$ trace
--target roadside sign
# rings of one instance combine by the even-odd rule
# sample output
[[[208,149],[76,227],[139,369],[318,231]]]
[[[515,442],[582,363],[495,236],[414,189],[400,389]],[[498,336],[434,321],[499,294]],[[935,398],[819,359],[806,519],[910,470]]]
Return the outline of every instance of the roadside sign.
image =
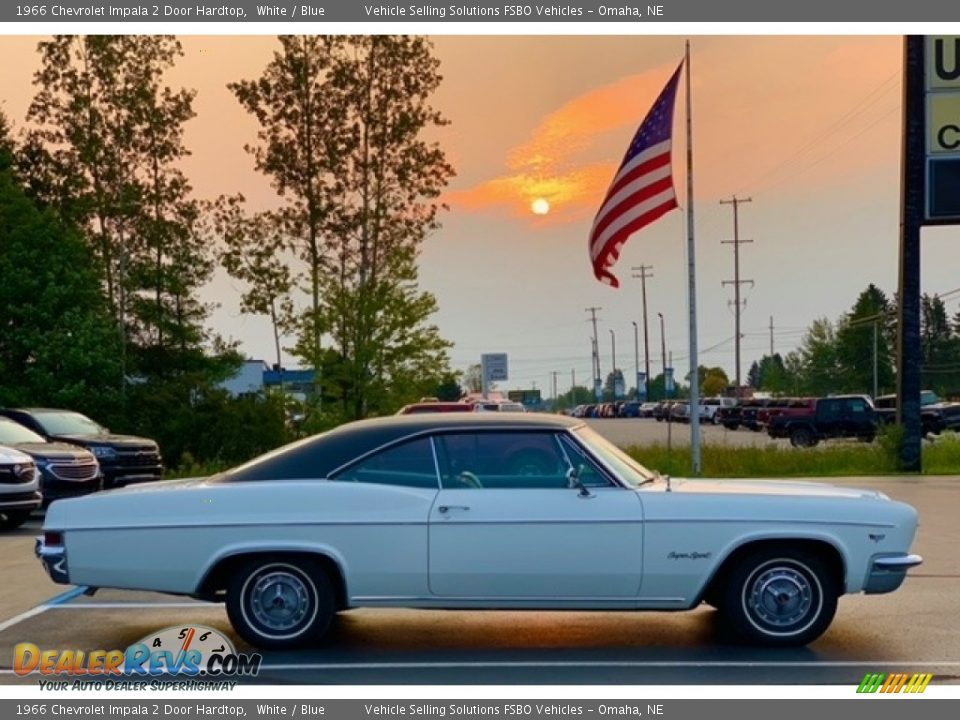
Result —
[[[924,84],[926,117],[925,122],[926,183],[924,209],[924,219],[927,224],[960,224],[960,36],[929,36],[926,41]]]
[[[638,399],[645,402],[647,398],[647,381],[645,372],[636,372],[637,379],[636,384]]]
[[[665,392],[668,397],[673,394],[675,389],[674,378],[674,369],[671,367],[666,367],[664,373]]]
[[[487,382],[491,382],[504,381],[508,380],[508,356],[504,353],[491,353],[481,355],[481,366],[483,376]]]

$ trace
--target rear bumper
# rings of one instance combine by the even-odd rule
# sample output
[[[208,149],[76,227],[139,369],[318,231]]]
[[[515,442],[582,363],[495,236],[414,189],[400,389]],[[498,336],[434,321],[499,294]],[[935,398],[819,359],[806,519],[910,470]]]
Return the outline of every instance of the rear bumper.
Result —
[[[880,594],[892,592],[900,587],[904,580],[909,569],[920,565],[923,561],[921,556],[913,554],[904,554],[891,556],[875,556],[871,559],[870,566],[863,591],[867,594]]]
[[[41,561],[46,572],[55,583],[62,584],[70,584],[67,563],[66,551],[64,547],[48,547],[44,544],[42,536],[36,538],[35,547],[35,554]]]

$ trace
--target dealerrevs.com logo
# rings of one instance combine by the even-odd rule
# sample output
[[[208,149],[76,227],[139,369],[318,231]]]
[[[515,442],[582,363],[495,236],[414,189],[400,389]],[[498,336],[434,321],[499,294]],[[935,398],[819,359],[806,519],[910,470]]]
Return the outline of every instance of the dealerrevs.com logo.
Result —
[[[857,693],[883,693],[890,694],[895,693],[914,694],[923,693],[933,676],[932,674],[916,673],[895,673],[887,675],[882,673],[867,673],[864,677],[857,689]]]
[[[14,649],[14,672],[21,676],[37,673],[43,676],[57,676],[59,681],[41,682],[43,689],[58,689],[81,688],[76,680],[83,679],[82,689],[231,689],[235,683],[223,679],[240,676],[254,677],[258,674],[262,658],[259,654],[237,653],[229,639],[215,629],[204,626],[191,625],[170,627],[149,635],[125,649],[98,650],[42,649],[32,643],[18,643]],[[147,681],[140,678],[172,675],[208,679],[212,682]]]

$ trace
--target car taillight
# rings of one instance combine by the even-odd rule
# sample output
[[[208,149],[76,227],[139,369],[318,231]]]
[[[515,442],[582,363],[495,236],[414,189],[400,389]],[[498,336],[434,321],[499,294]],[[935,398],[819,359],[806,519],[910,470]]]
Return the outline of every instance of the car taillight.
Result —
[[[47,547],[60,547],[63,543],[63,533],[58,531],[44,531],[44,545]]]

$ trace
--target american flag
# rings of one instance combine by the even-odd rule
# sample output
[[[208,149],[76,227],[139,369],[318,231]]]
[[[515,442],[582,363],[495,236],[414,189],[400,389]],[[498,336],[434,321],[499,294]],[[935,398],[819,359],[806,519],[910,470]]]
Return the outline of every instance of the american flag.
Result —
[[[618,279],[608,270],[618,261],[621,248],[631,234],[651,223],[677,206],[672,177],[671,138],[675,100],[679,79],[683,64],[681,63],[639,127],[609,188],[594,221],[589,238],[589,250],[595,276],[599,280],[614,287],[619,287]]]

